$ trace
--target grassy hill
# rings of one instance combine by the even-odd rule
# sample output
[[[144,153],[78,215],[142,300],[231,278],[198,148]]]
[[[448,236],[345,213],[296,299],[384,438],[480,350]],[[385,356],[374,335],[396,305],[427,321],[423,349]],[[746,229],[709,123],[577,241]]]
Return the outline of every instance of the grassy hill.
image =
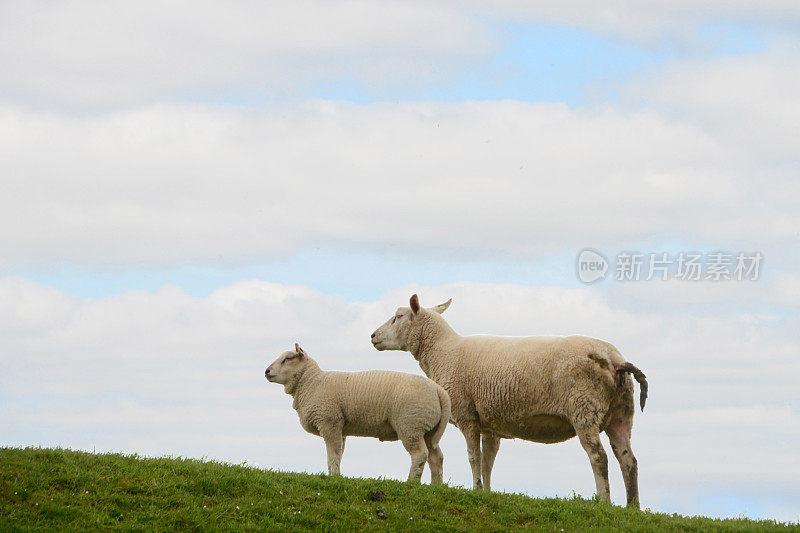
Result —
[[[154,459],[114,454],[94,454],[58,449],[0,448],[0,531],[120,528],[138,530],[295,530],[318,529],[336,531],[370,530],[375,529],[432,531],[478,530],[503,531],[533,528],[548,531],[624,530],[629,531],[755,531],[785,529],[800,531],[797,525],[785,526],[771,521],[723,520],[634,511],[582,499],[537,499],[509,493],[478,493],[460,488],[415,486],[393,480],[336,478],[319,475],[286,473],[186,459],[162,458]],[[385,493],[385,500],[371,501],[367,495],[376,489]],[[386,516],[379,519],[379,510]]]

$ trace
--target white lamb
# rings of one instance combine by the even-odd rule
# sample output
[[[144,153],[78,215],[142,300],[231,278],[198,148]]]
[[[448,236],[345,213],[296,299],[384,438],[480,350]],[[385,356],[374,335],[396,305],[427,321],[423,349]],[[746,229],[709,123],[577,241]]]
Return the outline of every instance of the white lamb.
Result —
[[[266,369],[265,376],[268,381],[284,385],[285,392],[293,396],[293,407],[297,412],[303,429],[324,439],[327,447],[328,470],[330,475],[339,475],[341,457],[344,450],[346,436],[376,437],[382,441],[400,441],[411,456],[411,465],[408,480],[420,481],[426,460],[430,464],[432,484],[441,484],[443,477],[443,456],[439,443],[450,419],[451,411],[450,399],[444,389],[429,379],[422,376],[389,371],[339,372],[323,372],[314,360],[295,343],[295,350],[285,352]]]
[[[426,375],[444,387],[451,397],[453,420],[465,437],[473,478],[473,488],[490,490],[491,470],[502,438],[516,438],[545,443],[563,442],[577,435],[591,462],[599,498],[610,502],[607,458],[599,437],[601,430],[606,432],[623,474],[629,506],[638,507],[638,470],[630,440],[634,409],[632,373],[641,386],[640,404],[643,410],[647,394],[647,383],[643,373],[624,359],[614,346],[601,340],[581,336],[512,338],[483,335],[462,337],[451,328],[441,315],[449,306],[452,300],[431,309],[421,308],[416,294],[410,298],[410,307],[400,307],[394,316],[372,334],[372,344],[379,350],[402,350],[411,352]]]

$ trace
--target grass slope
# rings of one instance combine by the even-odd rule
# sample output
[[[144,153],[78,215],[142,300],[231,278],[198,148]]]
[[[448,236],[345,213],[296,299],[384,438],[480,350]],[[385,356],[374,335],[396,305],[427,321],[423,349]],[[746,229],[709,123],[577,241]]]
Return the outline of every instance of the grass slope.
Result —
[[[461,530],[504,531],[532,528],[548,531],[624,530],[629,531],[754,531],[788,529],[800,531],[797,525],[786,526],[770,521],[724,520],[634,511],[584,499],[537,499],[515,494],[474,492],[460,488],[417,486],[386,479],[331,478],[327,476],[266,471],[250,467],[172,458],[144,458],[114,454],[93,454],[60,449],[0,448],[0,531],[121,528],[136,530],[320,530],[341,531],[384,529],[392,530],[447,531]],[[379,489],[386,493],[385,501],[369,501],[368,492]],[[379,509],[387,513],[385,520],[376,516]]]

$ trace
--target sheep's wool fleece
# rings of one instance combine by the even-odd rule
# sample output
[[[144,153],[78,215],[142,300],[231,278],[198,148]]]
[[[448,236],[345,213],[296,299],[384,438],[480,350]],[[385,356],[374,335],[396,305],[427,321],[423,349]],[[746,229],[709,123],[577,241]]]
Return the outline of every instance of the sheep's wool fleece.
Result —
[[[440,425],[444,407],[449,413],[450,403],[446,393],[439,385],[422,376],[391,371],[331,372],[321,371],[314,361],[309,359],[308,366],[293,393],[294,402],[302,427],[312,434],[319,435],[321,422],[342,421],[342,435],[374,437],[384,440],[398,440],[398,431],[406,433],[426,433]]]
[[[616,395],[617,389],[613,365],[623,363],[624,359],[612,345],[600,340],[582,336],[558,337],[543,336],[515,338],[475,335],[437,344],[436,349],[419,355],[420,364],[425,373],[446,389],[453,400],[453,417],[457,424],[466,412],[477,412],[481,429],[490,431],[500,436],[542,442],[560,442],[576,435],[571,420],[605,414]],[[633,386],[631,377],[624,376],[623,389],[630,394]],[[602,417],[595,420],[580,420],[585,425],[602,425]]]

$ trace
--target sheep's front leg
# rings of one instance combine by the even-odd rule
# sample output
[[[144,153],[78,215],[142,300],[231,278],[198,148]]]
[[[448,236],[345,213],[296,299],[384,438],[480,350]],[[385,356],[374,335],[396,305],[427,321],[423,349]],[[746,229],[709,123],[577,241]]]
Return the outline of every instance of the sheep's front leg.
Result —
[[[468,456],[473,476],[473,490],[478,490],[483,489],[481,473],[481,466],[480,431],[477,425],[466,425],[460,428],[465,438],[467,446]]]
[[[330,476],[340,475],[340,463],[344,448],[344,438],[341,427],[333,425],[329,425],[321,428],[320,433],[326,444],[327,454],[328,471]]]
[[[500,442],[500,438],[491,434],[483,433],[481,436],[481,450],[482,454],[481,458],[482,474],[483,488],[489,492],[491,489],[491,474],[494,462],[499,449]]]

